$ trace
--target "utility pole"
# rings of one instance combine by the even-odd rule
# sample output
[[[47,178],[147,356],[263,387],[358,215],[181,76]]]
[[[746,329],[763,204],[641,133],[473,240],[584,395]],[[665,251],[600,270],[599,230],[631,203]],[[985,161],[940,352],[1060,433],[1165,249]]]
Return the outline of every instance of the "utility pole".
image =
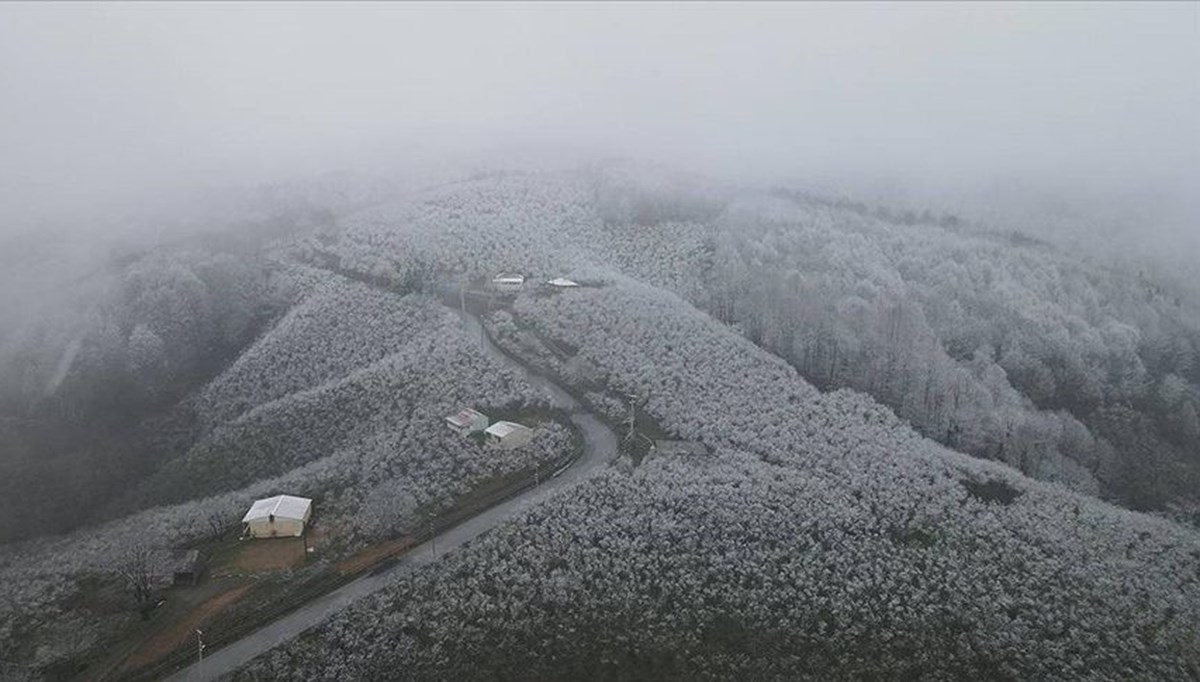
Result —
[[[202,662],[203,658],[203,653],[206,645],[203,642],[203,632],[198,629],[195,630],[197,637],[197,653],[198,657],[197,662],[198,666]]]
[[[437,556],[436,551],[436,536],[434,528],[434,516],[431,511],[428,516],[431,550],[432,557],[436,559]]]
[[[631,442],[635,431],[636,417],[636,395],[631,393],[632,394],[628,394],[629,402],[628,433],[627,434],[626,439]]]

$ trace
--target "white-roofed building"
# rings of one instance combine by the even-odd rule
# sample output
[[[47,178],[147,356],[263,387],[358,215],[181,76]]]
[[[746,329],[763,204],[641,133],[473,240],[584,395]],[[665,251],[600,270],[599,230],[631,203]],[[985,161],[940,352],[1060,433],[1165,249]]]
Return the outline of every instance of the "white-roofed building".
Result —
[[[485,432],[488,444],[497,445],[503,448],[515,448],[529,443],[533,435],[532,429],[517,423],[506,421],[499,421],[487,428]]]
[[[460,435],[465,436],[484,430],[489,426],[489,420],[487,416],[473,409],[465,408],[455,414],[447,417],[446,416],[445,421],[448,427]]]
[[[285,495],[257,500],[242,519],[247,535],[257,538],[282,537],[300,537],[311,515],[312,499]]]
[[[524,275],[512,273],[502,273],[495,276],[491,282],[493,289],[500,292],[513,293],[518,292],[522,289],[525,279]]]
[[[547,281],[546,284],[555,288],[570,288],[579,287],[580,284],[570,279],[559,277]]]

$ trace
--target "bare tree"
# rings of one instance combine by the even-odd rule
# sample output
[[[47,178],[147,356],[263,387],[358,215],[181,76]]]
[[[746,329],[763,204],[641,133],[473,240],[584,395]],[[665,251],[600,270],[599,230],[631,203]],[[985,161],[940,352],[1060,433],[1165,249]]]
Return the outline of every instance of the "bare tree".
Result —
[[[205,516],[204,521],[209,537],[216,538],[221,537],[230,526],[228,516],[219,509],[214,509]]]
[[[380,540],[392,537],[401,530],[412,527],[416,520],[417,502],[410,490],[387,484],[380,484],[372,488],[365,494],[360,512],[364,520],[363,529],[371,540]]]
[[[157,556],[155,552],[143,543],[135,541],[117,560],[113,571],[120,577],[138,609],[143,620],[148,619],[153,605],[156,562]]]

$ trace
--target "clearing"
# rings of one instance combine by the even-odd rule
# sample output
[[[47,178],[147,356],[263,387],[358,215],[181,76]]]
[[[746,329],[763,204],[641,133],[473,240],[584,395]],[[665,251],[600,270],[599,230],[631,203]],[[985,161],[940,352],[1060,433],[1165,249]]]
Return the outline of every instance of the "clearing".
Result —
[[[305,537],[297,538],[278,538],[240,541],[237,547],[218,565],[211,566],[210,574],[214,577],[260,572],[284,570],[304,565],[306,555],[306,546]]]

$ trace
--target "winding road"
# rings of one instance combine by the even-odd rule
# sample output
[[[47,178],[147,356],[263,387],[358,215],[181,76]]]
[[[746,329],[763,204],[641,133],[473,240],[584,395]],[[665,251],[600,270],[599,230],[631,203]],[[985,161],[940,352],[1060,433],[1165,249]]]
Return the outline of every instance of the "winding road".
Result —
[[[583,435],[582,455],[560,474],[447,530],[410,550],[386,570],[367,574],[315,599],[304,606],[228,645],[164,679],[176,682],[211,680],[230,673],[255,657],[291,639],[357,600],[387,587],[400,573],[433,563],[439,558],[460,548],[473,539],[513,517],[516,513],[585,478],[615,457],[618,443],[616,434],[593,414],[586,412],[574,398],[559,386],[504,353],[487,338],[478,319],[464,312],[458,312],[469,335],[480,340],[484,354],[515,370],[530,384],[541,388],[550,395],[554,405],[568,412],[570,418]],[[437,558],[433,557],[432,544],[436,544]]]

